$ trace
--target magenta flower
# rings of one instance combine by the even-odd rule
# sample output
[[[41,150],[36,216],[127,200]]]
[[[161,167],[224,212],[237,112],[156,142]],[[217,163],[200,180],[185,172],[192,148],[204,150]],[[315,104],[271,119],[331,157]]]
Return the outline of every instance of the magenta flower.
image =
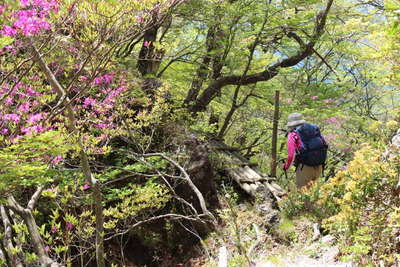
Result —
[[[38,122],[43,119],[43,117],[42,113],[38,113],[36,114],[30,115],[27,121],[28,123],[33,124],[37,123]]]
[[[16,123],[19,123],[20,119],[20,116],[17,114],[11,113],[13,114],[5,114],[3,117],[4,120],[8,121],[12,121]]]
[[[43,126],[39,125],[34,125],[36,126],[27,127],[23,127],[21,130],[22,133],[26,135],[28,135],[34,133],[39,133],[44,131],[44,130]]]
[[[63,159],[64,158],[60,155],[59,155],[55,157],[52,161],[53,164],[57,164],[61,162]]]
[[[72,231],[74,227],[74,226],[75,225],[70,222],[66,222],[66,227],[68,231]]]
[[[41,93],[38,92],[34,90],[30,87],[29,86],[26,90],[26,93],[27,95],[32,97],[37,96],[41,96]]]
[[[13,98],[9,97],[7,97],[5,101],[6,105],[10,106],[11,105],[13,104]]]
[[[112,74],[105,74],[105,75],[97,77],[94,80],[94,84],[97,86],[104,85],[102,84],[107,85],[108,85],[112,82],[113,76]]]
[[[318,99],[318,96],[311,96],[311,99],[314,100]]]
[[[96,100],[90,97],[86,98],[85,98],[84,102],[83,107],[88,108],[86,107],[92,106],[92,107],[96,105],[97,104]]]
[[[50,248],[47,244],[44,248],[44,249],[47,253],[50,249]]]
[[[47,30],[51,28],[50,23],[45,20],[44,17],[47,16],[52,6],[49,2],[36,0],[30,1],[25,1],[20,2],[23,7],[27,7],[28,5],[32,5],[33,7],[32,9],[28,9],[20,10],[14,13],[16,20],[13,25],[14,28],[18,30],[24,35],[28,36],[33,35],[38,33],[42,30]],[[37,11],[38,8],[39,14]]]
[[[18,107],[18,111],[25,113],[29,112],[30,106],[31,104],[29,102],[25,102],[23,103]]]
[[[94,83],[96,86],[100,86],[103,82],[103,81],[102,77],[97,77],[94,79]]]
[[[2,135],[6,135],[9,134],[9,130],[6,128],[2,129],[1,128],[0,132]]]
[[[121,86],[110,92],[104,100],[103,103],[106,104],[110,104],[114,103],[115,100],[117,96],[121,94],[122,92],[126,90],[127,87],[125,86]]]
[[[85,191],[91,188],[92,187],[88,184],[84,184],[83,187],[84,192]]]
[[[54,233],[58,232],[58,228],[55,226],[54,225],[51,229],[51,232]]]
[[[143,45],[147,48],[150,46],[151,42],[149,41],[144,41],[144,44]]]
[[[30,5],[30,1],[28,0],[20,0],[20,3],[22,7],[26,7]]]
[[[17,31],[12,27],[8,26],[4,26],[2,30],[0,32],[2,35],[9,36],[13,36],[17,34]]]
[[[109,74],[105,74],[103,77],[103,82],[106,84],[110,84],[112,82],[113,76],[114,75]]]
[[[20,2],[21,6],[25,8],[28,7],[32,6],[40,9],[47,14],[48,12],[52,10],[54,11],[58,11],[58,2],[55,0],[20,0]]]
[[[10,45],[8,45],[4,47],[4,50],[11,53],[11,54],[15,55],[17,54],[17,50],[13,47]]]

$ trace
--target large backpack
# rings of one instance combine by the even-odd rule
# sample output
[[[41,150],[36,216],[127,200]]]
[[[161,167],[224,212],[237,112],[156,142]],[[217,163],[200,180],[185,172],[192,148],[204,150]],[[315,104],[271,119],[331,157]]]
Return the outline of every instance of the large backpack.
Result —
[[[302,144],[301,148],[296,151],[295,166],[298,166],[302,164],[309,166],[325,165],[327,154],[328,145],[321,134],[318,126],[313,124],[305,123],[294,130],[297,133],[301,140]]]

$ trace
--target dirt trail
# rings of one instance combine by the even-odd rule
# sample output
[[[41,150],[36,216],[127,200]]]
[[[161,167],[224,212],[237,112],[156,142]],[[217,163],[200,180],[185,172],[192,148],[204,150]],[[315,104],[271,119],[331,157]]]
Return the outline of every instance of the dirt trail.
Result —
[[[256,264],[256,267],[351,267],[356,266],[349,262],[343,262],[337,261],[337,257],[339,253],[339,248],[335,245],[332,244],[332,240],[327,240],[330,238],[324,237],[321,241],[315,242],[308,246],[291,248],[290,250],[283,253],[279,255],[274,255],[264,261],[261,261]]]

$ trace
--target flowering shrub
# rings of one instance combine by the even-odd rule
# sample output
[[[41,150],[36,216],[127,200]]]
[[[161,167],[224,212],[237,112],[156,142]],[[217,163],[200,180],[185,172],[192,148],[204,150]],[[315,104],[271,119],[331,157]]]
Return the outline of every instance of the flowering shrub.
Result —
[[[400,167],[399,154],[388,161],[383,161],[381,157],[383,150],[374,148],[370,145],[364,144],[362,148],[354,154],[354,159],[347,166],[326,183],[322,185],[316,184],[309,189],[291,195],[284,205],[286,213],[293,214],[307,211],[318,217],[322,222],[323,227],[332,233],[338,235],[341,241],[343,255],[345,259],[359,262],[363,265],[372,264],[377,265],[381,260],[386,264],[393,264],[399,260],[399,252],[400,243],[397,238],[400,233],[399,207],[400,203],[395,188],[398,177],[398,171]]]

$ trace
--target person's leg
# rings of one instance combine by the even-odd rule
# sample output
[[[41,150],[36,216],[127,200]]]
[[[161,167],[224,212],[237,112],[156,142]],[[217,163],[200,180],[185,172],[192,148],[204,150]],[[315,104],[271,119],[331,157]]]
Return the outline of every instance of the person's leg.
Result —
[[[296,184],[298,188],[300,188],[307,185],[308,184],[312,181],[314,181],[319,178],[322,173],[322,166],[311,166],[301,165],[297,168],[296,173]]]

